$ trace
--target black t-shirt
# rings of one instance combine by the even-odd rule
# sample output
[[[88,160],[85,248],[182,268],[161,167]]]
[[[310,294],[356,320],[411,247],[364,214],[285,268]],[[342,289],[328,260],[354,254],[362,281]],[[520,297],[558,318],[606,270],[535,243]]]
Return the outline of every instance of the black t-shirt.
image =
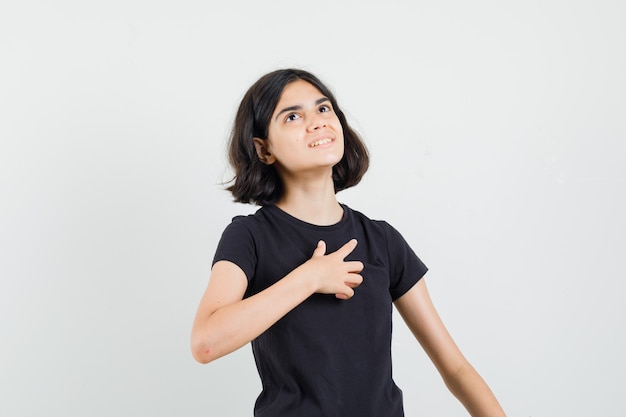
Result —
[[[406,292],[426,273],[427,269],[396,229],[383,221],[372,220],[344,205],[344,216],[339,223],[329,226],[318,226],[304,222],[273,206],[264,206],[252,215],[235,217],[221,237],[213,262],[228,260],[238,265],[246,274],[248,285],[245,297],[258,293],[276,282],[310,258],[319,240],[326,241],[327,254],[335,251],[354,237],[358,240],[357,248],[345,259],[363,261],[363,283],[355,289],[355,295],[349,300],[337,300],[334,295],[314,294],[282,318],[252,342],[253,353],[262,383],[262,391],[255,404],[255,417],[331,417],[335,416],[382,417],[403,417],[402,392],[393,382],[391,360],[392,302]]]

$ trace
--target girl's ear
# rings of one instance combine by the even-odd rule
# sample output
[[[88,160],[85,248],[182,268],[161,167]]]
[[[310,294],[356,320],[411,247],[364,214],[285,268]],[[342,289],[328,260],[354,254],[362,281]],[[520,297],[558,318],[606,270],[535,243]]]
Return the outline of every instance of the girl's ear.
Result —
[[[254,136],[253,140],[254,144],[259,160],[263,163],[269,165],[274,164],[275,160],[274,156],[268,151],[266,144],[266,140],[261,139]]]

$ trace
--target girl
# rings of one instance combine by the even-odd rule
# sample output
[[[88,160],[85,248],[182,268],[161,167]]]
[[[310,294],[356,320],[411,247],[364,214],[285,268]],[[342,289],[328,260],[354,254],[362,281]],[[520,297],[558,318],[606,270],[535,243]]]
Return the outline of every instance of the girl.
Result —
[[[423,277],[427,269],[399,233],[385,221],[372,220],[336,200],[337,192],[357,184],[369,166],[367,149],[347,121],[330,90],[313,75],[302,70],[284,69],[265,74],[246,93],[237,112],[229,146],[229,159],[236,175],[228,188],[237,202],[258,204],[262,207],[253,215],[235,217],[226,228],[217,247],[209,283],[198,308],[192,330],[191,347],[194,358],[201,363],[210,362],[251,342],[263,389],[255,404],[254,416],[290,417],[318,416],[403,417],[402,393],[392,379],[391,349],[392,303],[435,365],[452,393],[459,399],[472,416],[504,417],[504,412],[485,382],[462,355],[441,321],[429,297]]]

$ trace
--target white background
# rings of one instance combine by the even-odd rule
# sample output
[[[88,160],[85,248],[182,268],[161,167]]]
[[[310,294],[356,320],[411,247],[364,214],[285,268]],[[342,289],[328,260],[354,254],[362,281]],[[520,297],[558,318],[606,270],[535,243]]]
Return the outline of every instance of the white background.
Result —
[[[625,264],[626,12],[622,1],[339,1],[335,2],[185,1],[93,1],[3,1],[0,19],[0,416],[250,416],[259,385],[249,346],[204,367],[192,361],[188,343],[192,319],[209,274],[210,264],[220,233],[234,215],[253,212],[254,207],[233,204],[219,183],[228,179],[224,145],[238,103],[247,88],[263,73],[291,65],[313,71],[334,90],[351,123],[363,136],[372,153],[372,167],[359,187],[338,194],[340,201],[398,228],[430,268],[427,278],[434,301],[459,346],[492,388],[510,417],[625,416]],[[407,416],[466,416],[401,321],[396,320],[394,341],[395,379],[404,391]]]

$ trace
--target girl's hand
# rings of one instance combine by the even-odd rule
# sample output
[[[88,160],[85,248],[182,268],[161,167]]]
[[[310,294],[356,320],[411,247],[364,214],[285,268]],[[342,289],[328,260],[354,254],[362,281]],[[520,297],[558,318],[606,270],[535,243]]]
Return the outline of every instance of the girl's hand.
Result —
[[[357,246],[357,239],[352,239],[336,251],[326,255],[326,245],[324,241],[319,241],[317,246],[310,260],[309,260],[300,267],[305,269],[308,276],[315,281],[315,292],[326,294],[334,294],[337,298],[346,300],[350,298],[355,294],[353,289],[362,283],[363,279],[359,274],[363,268],[363,263],[359,261],[343,261]]]

